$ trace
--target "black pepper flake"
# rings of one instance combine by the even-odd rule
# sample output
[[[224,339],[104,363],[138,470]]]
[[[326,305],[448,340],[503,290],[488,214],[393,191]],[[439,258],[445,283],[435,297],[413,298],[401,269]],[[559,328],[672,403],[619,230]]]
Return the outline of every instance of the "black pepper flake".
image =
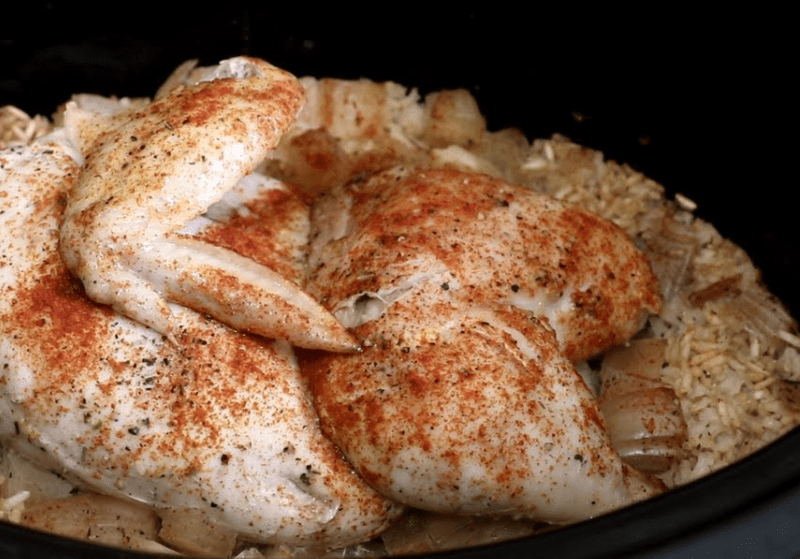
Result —
[[[441,284],[441,288],[446,291],[449,290],[449,284],[446,282],[445,282]]]
[[[574,459],[580,462],[583,462],[584,459],[582,455],[580,454],[575,454],[574,457]]]
[[[517,292],[519,291],[520,287],[518,284],[512,284],[511,286],[511,290],[516,293]]]
[[[220,458],[220,460],[223,465],[227,465],[229,462],[230,458],[228,454],[224,453],[223,453]]]
[[[130,434],[136,436],[139,434],[139,428],[135,426],[130,428],[126,431]]]

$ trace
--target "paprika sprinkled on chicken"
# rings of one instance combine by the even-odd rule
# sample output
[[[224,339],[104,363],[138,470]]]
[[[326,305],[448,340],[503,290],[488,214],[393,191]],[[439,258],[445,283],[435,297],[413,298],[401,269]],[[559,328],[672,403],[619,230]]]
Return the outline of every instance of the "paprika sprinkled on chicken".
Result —
[[[526,516],[550,522],[567,522],[589,517],[660,491],[661,485],[625,466],[610,443],[594,397],[572,363],[627,340],[659,306],[658,284],[648,263],[621,229],[589,213],[483,175],[447,170],[397,168],[363,180],[356,180],[317,201],[312,218],[311,290],[359,338],[365,350],[359,355],[328,355],[316,361],[307,373],[324,430],[355,465],[361,475],[382,493],[409,505],[437,512]]]
[[[404,509],[367,486],[321,431],[290,344],[236,331],[205,314],[168,302],[170,342],[160,333],[89,298],[81,281],[70,273],[59,250],[59,231],[76,184],[92,167],[81,167],[80,154],[63,128],[33,144],[0,152],[0,182],[4,198],[0,224],[16,234],[1,237],[0,291],[0,433],[3,443],[35,462],[105,494],[147,503],[159,511],[200,517],[218,529],[252,541],[325,547],[361,542],[382,531]],[[307,205],[287,200],[290,190],[276,186],[274,180],[251,175],[236,183],[227,200],[214,205],[201,217],[176,231],[174,238],[215,249],[223,246],[241,250],[254,259],[248,266],[282,269],[293,279],[305,276],[295,255],[306,250]],[[238,216],[255,212],[261,226],[254,229]],[[270,231],[268,217],[279,206],[285,214],[271,224],[282,231]]]
[[[170,309],[180,327],[177,345],[164,342],[159,334],[90,300],[57,255],[57,228],[66,189],[77,173],[77,166],[57,145],[29,148],[5,163],[7,184],[16,187],[3,215],[4,224],[17,230],[16,237],[5,237],[4,254],[15,259],[15,267],[4,267],[2,323],[2,439],[35,460],[50,465],[98,490],[162,507],[199,509],[210,521],[254,540],[293,544],[342,545],[363,540],[378,532],[402,510],[367,487],[320,432],[290,347],[233,331],[194,312],[173,305]]]
[[[356,349],[356,345],[343,328],[299,287],[271,270],[233,252],[175,235],[176,231],[204,212],[263,160],[293,120],[302,103],[303,89],[291,74],[256,59],[236,58],[221,63],[197,85],[178,87],[159,100],[117,118],[107,130],[91,134],[71,133],[72,137],[89,137],[88,145],[80,146],[86,160],[70,194],[60,230],[60,252],[69,269],[82,281],[89,297],[169,336],[177,336],[166,301],[170,300],[209,314],[231,326],[273,338],[286,339],[297,345],[338,351]]]
[[[467,89],[419,94],[393,82],[301,78],[307,101],[273,152],[302,95],[290,75],[250,58],[236,58],[209,69],[183,63],[150,100],[77,94],[53,118],[56,133],[44,140],[20,110],[0,109],[0,129],[14,117],[10,138],[31,145],[0,151],[0,225],[13,233],[0,241],[0,438],[8,492],[0,507],[26,524],[73,535],[119,532],[107,544],[137,547],[128,534],[140,528],[119,511],[132,507],[147,512],[149,548],[232,557],[255,541],[302,546],[260,548],[265,555],[324,552],[383,533],[381,542],[336,551],[340,554],[430,552],[537,532],[542,525],[584,519],[680,485],[742,457],[797,424],[796,387],[780,379],[798,379],[796,322],[764,288],[747,256],[690,213],[692,203],[681,196],[671,203],[657,183],[561,136],[529,142],[518,129],[491,132]],[[87,495],[37,502],[41,478],[29,476],[36,466],[68,475]],[[364,351],[348,356],[301,350],[297,363],[289,344],[263,338],[272,334],[312,347]],[[308,200],[322,194],[314,205],[309,276]],[[396,524],[404,503],[438,513],[412,510]],[[304,305],[303,287],[324,304]],[[104,511],[97,519],[84,513],[88,503]],[[294,306],[302,309],[288,320],[275,316]],[[67,530],[52,525],[53,515],[66,518]],[[477,539],[463,539],[478,526],[487,531]],[[308,336],[311,322],[323,327]],[[115,210],[130,223],[115,222]]]

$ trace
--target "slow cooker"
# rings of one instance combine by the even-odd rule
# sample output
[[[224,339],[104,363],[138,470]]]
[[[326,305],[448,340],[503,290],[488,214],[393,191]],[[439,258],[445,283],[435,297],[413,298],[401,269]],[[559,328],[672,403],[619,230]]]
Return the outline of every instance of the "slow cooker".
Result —
[[[28,112],[48,115],[75,91],[108,95],[149,96],[176,65],[192,57],[207,65],[236,54],[256,55],[299,75],[390,80],[427,92],[447,88],[468,88],[476,98],[492,130],[517,126],[531,139],[559,133],[626,163],[664,185],[669,195],[680,193],[697,202],[697,214],[745,249],[763,273],[764,282],[796,316],[800,316],[798,232],[788,173],[791,163],[783,133],[793,131],[788,100],[788,53],[776,28],[766,42],[751,32],[762,24],[748,15],[722,21],[717,15],[610,13],[604,6],[585,11],[534,6],[528,10],[496,6],[451,9],[402,4],[350,8],[230,3],[224,6],[187,5],[173,11],[145,3],[122,7],[115,15],[91,14],[65,2],[30,3],[6,21],[17,27],[0,45],[0,105],[13,104]],[[604,516],[529,538],[440,554],[452,557],[668,558],[673,557],[800,557],[800,430],[796,429],[759,452],[719,472],[658,497]],[[140,557],[135,553],[76,542],[0,522],[0,557]]]

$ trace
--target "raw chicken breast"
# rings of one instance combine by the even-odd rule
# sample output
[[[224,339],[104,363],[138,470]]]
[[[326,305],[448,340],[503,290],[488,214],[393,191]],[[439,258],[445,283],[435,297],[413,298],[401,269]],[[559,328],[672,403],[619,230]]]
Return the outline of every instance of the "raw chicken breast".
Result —
[[[159,509],[200,511],[211,523],[255,541],[321,546],[342,546],[365,540],[384,529],[403,509],[366,486],[320,429],[290,345],[234,331],[209,318],[177,305],[169,305],[177,326],[177,344],[167,343],[160,334],[87,298],[80,281],[69,273],[57,250],[64,199],[79,171],[76,162],[58,143],[43,143],[0,153],[0,181],[5,202],[0,224],[16,234],[2,237],[0,278],[0,438],[7,444],[39,463],[104,493],[150,504]],[[194,224],[206,240],[248,235],[246,228],[218,223]]]
[[[306,371],[324,432],[336,443],[368,482],[387,496],[413,506],[439,512],[522,516],[550,522],[567,522],[587,518],[660,491],[661,484],[624,465],[610,443],[594,397],[571,363],[626,340],[639,329],[648,311],[659,309],[658,285],[647,262],[621,229],[595,216],[487,176],[447,170],[414,170],[397,168],[335,190],[318,201],[312,214],[311,290],[359,339],[365,351],[355,355],[321,355]]]
[[[203,213],[262,161],[288,128],[303,102],[303,89],[292,75],[259,59],[236,56],[210,69],[199,84],[176,88],[150,104],[128,108],[114,106],[101,113],[72,104],[64,112],[65,132],[83,155],[83,166],[66,198],[66,206],[60,226],[59,253],[70,271],[80,278],[89,297],[173,339],[177,335],[168,303],[177,303],[212,316],[231,327],[307,347],[344,351],[358,349],[343,328],[296,284],[245,257],[231,251],[175,235],[176,231]]]

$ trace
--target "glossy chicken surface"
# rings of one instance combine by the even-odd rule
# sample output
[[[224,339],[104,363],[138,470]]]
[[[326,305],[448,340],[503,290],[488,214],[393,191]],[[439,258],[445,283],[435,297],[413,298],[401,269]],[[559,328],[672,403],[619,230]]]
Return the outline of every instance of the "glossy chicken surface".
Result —
[[[422,111],[398,89],[329,80],[307,90],[309,102],[283,148],[270,152],[299,109],[304,93],[292,76],[261,61],[239,57],[212,68],[185,67],[150,100],[115,101],[75,96],[63,113],[63,127],[47,139],[0,155],[4,200],[3,227],[20,233],[3,239],[0,409],[2,442],[36,462],[106,494],[152,505],[166,526],[170,518],[196,518],[235,539],[324,548],[360,543],[382,532],[409,506],[442,513],[500,516],[564,523],[587,518],[661,492],[662,484],[624,464],[612,446],[596,400],[573,364],[628,340],[660,305],[657,280],[624,231],[592,214],[495,178],[463,170],[472,159],[436,140],[452,119],[435,115],[464,114],[471,96],[442,93]],[[323,192],[312,207],[310,237],[308,207],[282,182],[250,171],[260,165],[300,183],[306,197]],[[355,101],[391,93],[401,116],[386,117],[384,104]],[[343,353],[305,352],[303,373],[289,344]],[[401,160],[421,166],[385,169]],[[385,128],[393,139],[385,143],[377,136]],[[443,149],[426,151],[420,138]],[[323,127],[345,128],[341,138]],[[325,99],[339,108],[328,115]]]
[[[128,111],[107,120],[105,129],[79,118],[65,119],[68,134],[78,140],[85,162],[67,199],[67,207],[60,228],[60,252],[69,269],[80,279],[90,297],[174,339],[178,334],[167,301],[175,302],[214,316],[230,326],[273,338],[287,339],[297,345],[333,350],[354,350],[356,345],[343,328],[300,288],[273,271],[235,253],[174,234],[216,202],[260,162],[288,128],[303,102],[303,89],[292,75],[258,59],[236,58],[221,63],[196,85],[180,86],[141,109]]]
[[[0,290],[0,436],[5,444],[44,467],[61,473],[96,491],[153,505],[157,511],[198,515],[220,529],[253,541],[329,547],[364,541],[383,530],[403,509],[366,485],[318,428],[316,416],[289,344],[235,331],[200,313],[175,304],[167,305],[175,328],[175,342],[167,342],[160,333],[91,300],[63,262],[58,247],[65,200],[82,170],[71,147],[46,138],[37,144],[0,152],[0,182],[3,194],[2,228],[16,233],[1,238]],[[275,255],[275,244],[294,238],[305,244],[306,235],[269,234],[268,222],[283,230],[294,220],[285,210],[293,208],[296,224],[308,219],[304,203],[278,203],[279,189],[259,186],[265,179],[250,178],[234,189],[239,201],[262,226],[255,232],[230,213],[230,207],[214,205],[205,223],[194,223],[192,240],[224,247],[228,238],[239,251],[249,243],[251,257],[279,269],[258,255]],[[282,262],[291,271],[298,247],[288,246]],[[265,221],[275,207],[284,209],[281,220]]]
[[[396,168],[350,184],[318,199],[312,214],[311,291],[357,336],[365,350],[360,355],[323,355],[309,371],[310,385],[323,428],[367,481],[384,494],[409,505],[439,512],[516,515],[557,523],[589,517],[660,491],[661,485],[624,465],[610,443],[594,397],[572,363],[627,340],[660,305],[657,282],[647,262],[621,229],[587,212],[484,175],[445,170]]]

